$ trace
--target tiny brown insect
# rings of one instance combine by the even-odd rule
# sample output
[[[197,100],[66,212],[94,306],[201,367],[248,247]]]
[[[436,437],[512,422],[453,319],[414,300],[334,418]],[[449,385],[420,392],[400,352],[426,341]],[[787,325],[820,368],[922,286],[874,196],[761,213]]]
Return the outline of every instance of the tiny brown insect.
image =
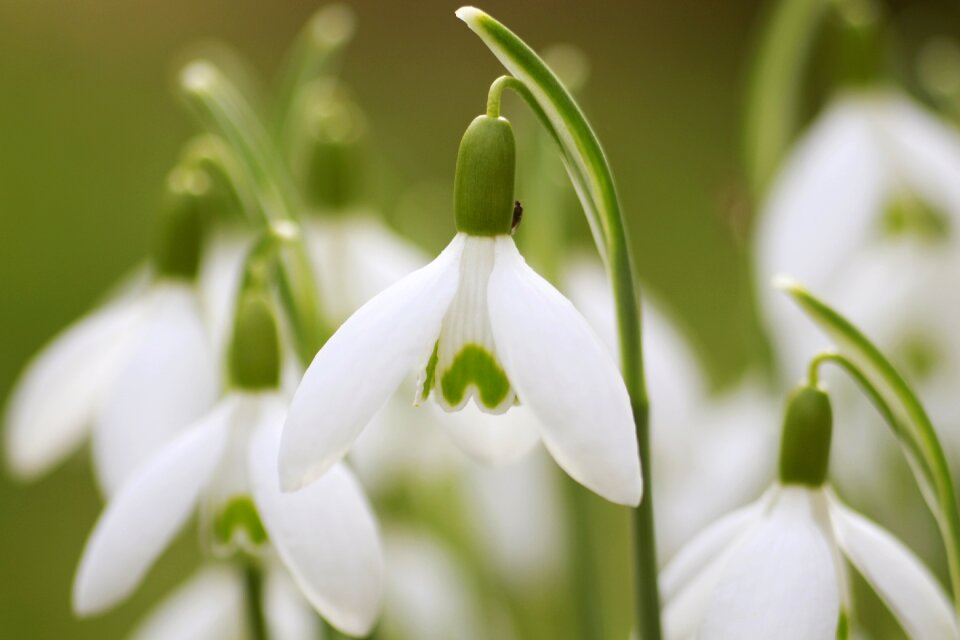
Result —
[[[522,220],[523,208],[520,201],[515,201],[511,230],[511,234],[515,232],[520,224]]]

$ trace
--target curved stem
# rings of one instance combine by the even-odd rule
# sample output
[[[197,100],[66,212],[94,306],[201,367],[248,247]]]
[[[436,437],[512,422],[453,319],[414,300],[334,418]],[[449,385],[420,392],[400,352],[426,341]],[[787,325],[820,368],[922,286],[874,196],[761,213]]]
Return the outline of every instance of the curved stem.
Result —
[[[598,248],[603,256],[613,291],[617,322],[622,375],[631,399],[644,488],[643,500],[633,514],[637,623],[641,638],[653,640],[661,638],[660,605],[652,488],[649,419],[649,407],[643,365],[640,301],[634,279],[630,252],[613,182],[602,151],[588,127],[595,146],[595,157],[603,166],[591,178],[601,181],[602,203],[594,203],[593,211],[596,215],[595,238],[599,237]],[[499,114],[499,104],[503,91],[509,88],[521,96],[561,148],[569,172],[574,161],[567,153],[561,136],[530,87],[517,77],[501,76],[493,84],[488,95],[488,115]],[[581,185],[574,181],[583,203],[585,196]]]
[[[824,352],[815,357],[809,365],[808,372],[811,383],[815,384],[818,378],[818,368],[825,363],[833,363],[847,373],[865,393],[907,451],[907,459],[918,475],[934,478],[932,484],[936,492],[935,496],[927,495],[927,487],[920,482],[920,488],[931,507],[936,504],[941,512],[933,511],[940,526],[947,557],[955,610],[960,614],[960,530],[958,526],[957,509],[948,467],[940,449],[936,434],[929,423],[923,429],[926,437],[938,443],[935,449],[941,454],[932,458],[917,441],[903,427],[894,410],[885,399],[883,394],[852,360],[836,352]]]
[[[297,220],[299,205],[298,195],[279,155],[257,115],[239,92],[211,62],[200,60],[187,65],[181,75],[183,93],[208,129],[220,135],[233,151],[243,174],[233,177],[239,191],[247,191],[254,194],[262,223],[273,226],[283,223],[292,239],[281,255],[280,290],[292,327],[298,354],[304,365],[308,365],[329,334],[324,325],[309,257]]]
[[[244,592],[248,626],[251,640],[269,640],[270,636],[266,623],[263,607],[263,572],[258,562],[251,558],[244,558],[243,563],[243,572]]]

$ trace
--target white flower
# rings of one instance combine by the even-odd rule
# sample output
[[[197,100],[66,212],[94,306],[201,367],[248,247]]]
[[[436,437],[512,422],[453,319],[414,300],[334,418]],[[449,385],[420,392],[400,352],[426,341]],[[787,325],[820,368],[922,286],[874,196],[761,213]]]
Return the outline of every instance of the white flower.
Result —
[[[391,230],[376,217],[367,212],[350,210],[322,215],[311,215],[304,219],[304,231],[318,288],[323,301],[323,312],[334,327],[338,326],[367,301],[388,287],[428,262],[427,256],[416,247]]]
[[[244,592],[243,578],[240,568],[217,564],[205,567],[154,607],[131,635],[133,640],[232,640],[243,637],[248,617]],[[319,631],[316,616],[286,572],[277,562],[267,564],[264,581],[263,606],[266,623],[270,636],[287,640],[311,640],[318,637]]]
[[[519,400],[538,420],[542,440],[557,462],[576,480],[614,502],[636,505],[641,496],[641,479],[630,402],[616,364],[572,304],[526,265],[509,235],[477,236],[460,232],[436,260],[387,289],[357,311],[324,346],[311,364],[294,398],[281,443],[281,478],[284,489],[298,489],[321,475],[345,454],[361,431],[414,367],[420,367],[418,402],[432,395],[444,409],[459,409],[471,400],[483,411],[502,414]]]
[[[787,373],[797,373],[814,350],[825,345],[816,330],[769,286],[771,278],[784,272],[801,280],[829,303],[835,303],[870,334],[878,322],[890,327],[891,321],[911,312],[911,299],[887,295],[880,272],[908,281],[912,300],[930,299],[948,302],[926,277],[930,274],[916,268],[919,262],[940,266],[926,271],[954,272],[959,249],[954,235],[960,219],[960,133],[896,91],[842,94],[818,119],[787,158],[762,210],[756,241],[758,293]],[[897,263],[894,268],[883,268],[889,260]],[[902,334],[906,323],[897,323]]]
[[[843,505],[829,488],[776,484],[756,503],[729,514],[705,530],[678,554],[661,574],[665,631],[669,639],[704,638],[834,640],[842,618],[849,623],[850,607],[846,559],[868,581],[912,639],[944,639],[960,637],[956,616],[940,584],[910,551],[885,531]]]
[[[285,403],[276,393],[237,392],[226,397],[217,407],[159,453],[132,478],[109,503],[87,543],[74,586],[74,609],[80,614],[92,614],[107,609],[130,594],[203,498],[213,504],[212,528],[218,530],[217,521],[235,503],[243,507],[252,494],[255,510],[240,514],[241,544],[254,548],[260,521],[272,546],[309,602],[336,626],[351,634],[364,635],[372,626],[378,612],[382,587],[382,560],[374,516],[352,474],[342,464],[331,469],[322,479],[294,495],[280,492],[276,464]],[[225,536],[232,539],[232,529]]]
[[[219,374],[193,285],[185,280],[156,278],[149,284],[135,286],[71,326],[44,348],[25,369],[13,392],[5,415],[7,455],[10,468],[19,476],[30,479],[44,473],[75,449],[92,430],[95,468],[102,487],[107,494],[113,493],[140,464],[214,404],[219,390]]]

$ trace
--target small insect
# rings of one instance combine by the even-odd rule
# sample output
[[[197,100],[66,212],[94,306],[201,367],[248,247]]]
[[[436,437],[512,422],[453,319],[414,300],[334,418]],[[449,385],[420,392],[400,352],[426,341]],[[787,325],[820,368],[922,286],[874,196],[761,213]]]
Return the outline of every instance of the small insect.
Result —
[[[511,230],[511,234],[515,233],[522,220],[523,208],[520,201],[515,201]]]

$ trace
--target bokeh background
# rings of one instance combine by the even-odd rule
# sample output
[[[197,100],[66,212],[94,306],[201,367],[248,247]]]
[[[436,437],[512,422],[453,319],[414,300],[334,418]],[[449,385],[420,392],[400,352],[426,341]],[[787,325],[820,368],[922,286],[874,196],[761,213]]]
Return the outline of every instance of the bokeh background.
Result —
[[[62,327],[85,311],[149,250],[159,189],[181,146],[197,129],[171,91],[177,62],[196,43],[216,38],[237,47],[267,79],[295,34],[320,3],[306,1],[258,2],[251,0],[0,0],[0,396],[5,397],[27,358]],[[700,354],[715,386],[727,384],[763,357],[763,339],[753,308],[746,238],[751,209],[744,184],[741,155],[743,93],[755,31],[767,7],[756,0],[580,2],[489,2],[480,5],[538,47],[570,42],[589,54],[591,74],[582,102],[607,151],[619,184],[642,281],[663,303]],[[440,248],[454,230],[448,197],[459,138],[466,124],[483,109],[488,83],[502,72],[493,58],[453,15],[457,1],[390,2],[354,1],[359,28],[341,73],[370,117],[377,165],[370,198],[399,229],[430,250]],[[192,530],[184,535],[129,603],[96,620],[77,622],[70,612],[70,585],[83,543],[101,507],[84,451],[43,480],[25,487],[0,476],[0,636],[14,638],[109,638],[121,636],[154,600],[185,576],[196,554]],[[893,3],[905,50],[948,27],[957,15],[950,2]]]

